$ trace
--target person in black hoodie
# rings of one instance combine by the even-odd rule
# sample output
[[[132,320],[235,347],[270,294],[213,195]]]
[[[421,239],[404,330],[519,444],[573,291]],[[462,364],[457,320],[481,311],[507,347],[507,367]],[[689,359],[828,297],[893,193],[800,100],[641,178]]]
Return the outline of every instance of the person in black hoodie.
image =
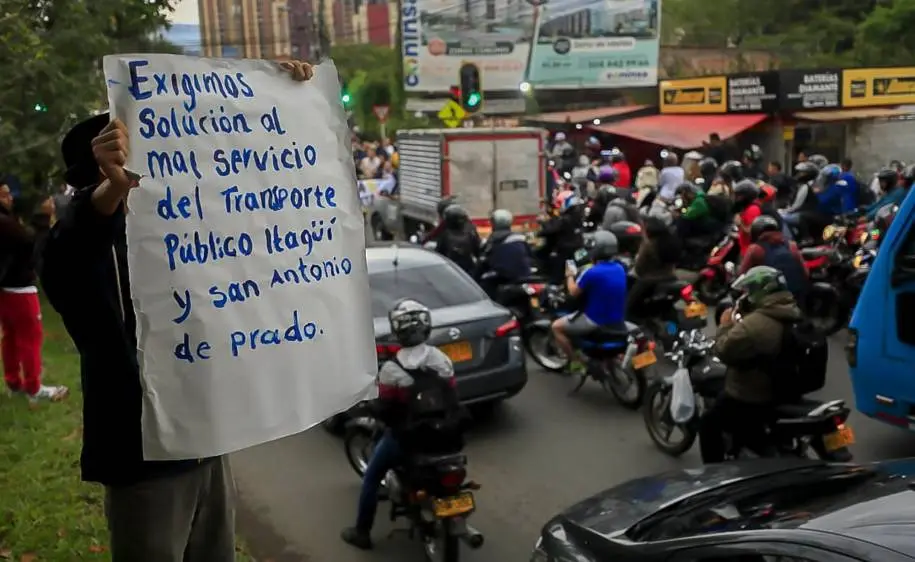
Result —
[[[137,354],[136,320],[131,299],[131,286],[127,260],[125,206],[127,193],[138,184],[124,170],[129,148],[127,128],[104,113],[77,124],[64,137],[61,147],[66,167],[66,181],[78,190],[68,208],[52,229],[45,246],[42,283],[52,305],[58,311],[80,355],[83,408],[82,480],[104,484],[112,562],[235,562],[234,483],[227,457],[170,461],[146,461],[143,457],[141,428],[142,394]],[[289,61],[281,64],[298,82],[308,80],[314,72],[309,64]]]

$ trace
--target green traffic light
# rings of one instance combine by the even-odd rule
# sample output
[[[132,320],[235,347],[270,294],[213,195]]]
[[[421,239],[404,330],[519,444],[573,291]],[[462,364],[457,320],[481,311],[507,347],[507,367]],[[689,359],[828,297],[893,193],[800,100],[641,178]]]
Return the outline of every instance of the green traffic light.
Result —
[[[351,96],[349,94],[345,93],[344,93],[341,98],[343,104],[349,104],[351,100]]]
[[[482,102],[482,97],[480,93],[476,92],[473,92],[468,95],[467,102],[467,106],[472,108],[477,106]]]
[[[35,104],[34,109],[34,111],[39,112],[45,112],[47,111],[47,107],[42,104]]]

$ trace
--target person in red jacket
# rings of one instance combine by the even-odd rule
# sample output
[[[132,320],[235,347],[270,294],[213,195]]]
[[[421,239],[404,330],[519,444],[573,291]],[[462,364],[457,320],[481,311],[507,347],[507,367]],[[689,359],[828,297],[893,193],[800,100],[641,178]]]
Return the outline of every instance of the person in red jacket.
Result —
[[[615,185],[620,187],[629,188],[632,186],[632,177],[631,170],[625,159],[625,155],[617,147],[611,150],[610,158],[611,164],[617,175]]]
[[[0,326],[2,330],[2,358],[4,370],[4,380],[11,393],[27,395],[32,403],[41,400],[59,401],[69,394],[66,386],[46,386],[41,384],[42,361],[41,356],[43,333],[35,270],[35,236],[12,213],[13,198],[8,185],[0,183]]]

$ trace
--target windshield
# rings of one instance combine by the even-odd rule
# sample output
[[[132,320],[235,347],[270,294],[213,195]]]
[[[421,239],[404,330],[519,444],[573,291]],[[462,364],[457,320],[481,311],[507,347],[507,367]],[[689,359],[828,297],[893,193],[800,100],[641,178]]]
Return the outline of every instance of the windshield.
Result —
[[[398,300],[409,297],[418,300],[432,310],[453,306],[458,306],[483,300],[487,297],[474,283],[446,263],[407,269],[396,272],[392,270],[370,274],[369,280],[371,290],[372,310],[374,318],[385,317],[393,304]]]

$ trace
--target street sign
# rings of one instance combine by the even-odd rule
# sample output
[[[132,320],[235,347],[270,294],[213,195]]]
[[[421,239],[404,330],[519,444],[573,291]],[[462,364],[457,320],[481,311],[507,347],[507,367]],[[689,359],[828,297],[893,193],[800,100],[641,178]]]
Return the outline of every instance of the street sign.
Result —
[[[380,123],[385,123],[389,112],[389,105],[373,105],[373,111],[376,117]]]
[[[459,127],[467,115],[466,111],[456,102],[452,100],[448,100],[437,115],[444,125],[450,128],[454,128]]]

